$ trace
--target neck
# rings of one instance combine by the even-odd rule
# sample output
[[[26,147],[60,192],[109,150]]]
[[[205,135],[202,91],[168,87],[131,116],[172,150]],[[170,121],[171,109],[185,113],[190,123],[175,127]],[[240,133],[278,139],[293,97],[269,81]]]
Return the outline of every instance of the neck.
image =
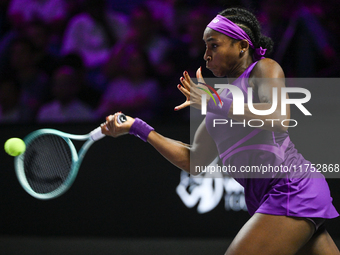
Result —
[[[245,60],[240,62],[231,73],[227,75],[228,79],[230,79],[232,81],[236,79],[241,76],[244,72],[253,62],[252,56],[250,56],[248,55],[245,59]]]

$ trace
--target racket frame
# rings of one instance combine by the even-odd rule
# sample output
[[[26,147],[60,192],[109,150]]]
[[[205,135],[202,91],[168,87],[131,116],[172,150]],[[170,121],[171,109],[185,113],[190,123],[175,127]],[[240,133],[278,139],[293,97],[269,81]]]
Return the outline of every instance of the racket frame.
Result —
[[[38,137],[45,135],[56,135],[64,139],[70,148],[72,160],[71,169],[65,181],[56,189],[48,193],[38,193],[33,190],[28,182],[26,177],[24,165],[25,153],[22,154],[16,157],[14,162],[16,175],[19,181],[19,182],[26,192],[37,199],[46,200],[58,197],[67,191],[72,185],[78,173],[79,168],[86,153],[89,148],[95,141],[100,139],[105,136],[101,132],[100,126],[90,133],[85,135],[76,135],[63,132],[58,130],[52,129],[40,129],[33,132],[28,135],[23,139],[27,147]],[[78,152],[75,147],[71,140],[75,140],[86,141]]]
[[[38,193],[33,190],[27,180],[24,166],[25,152],[14,159],[15,172],[20,184],[26,192],[37,199],[46,200],[58,197],[66,192],[72,185],[78,173],[79,168],[86,153],[90,147],[95,141],[99,140],[105,136],[101,131],[101,127],[98,127],[92,131],[88,134],[84,135],[79,135],[71,134],[54,129],[40,129],[33,132],[29,134],[23,139],[26,145],[26,148],[39,136],[51,134],[52,135],[56,135],[64,139],[64,140],[69,146],[71,153],[72,160],[71,169],[65,181],[59,187],[52,191],[47,193]],[[71,140],[87,141],[83,144],[78,153],[75,147]],[[123,113],[119,113],[117,120],[120,125],[127,120],[126,116]]]

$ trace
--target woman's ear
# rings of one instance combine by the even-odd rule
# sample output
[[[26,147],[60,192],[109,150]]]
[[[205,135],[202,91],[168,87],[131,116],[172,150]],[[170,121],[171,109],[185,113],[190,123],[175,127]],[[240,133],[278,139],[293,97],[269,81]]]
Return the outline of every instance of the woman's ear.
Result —
[[[247,51],[248,51],[249,47],[249,43],[246,39],[242,39],[244,40],[239,41],[239,49],[241,53],[243,53]]]

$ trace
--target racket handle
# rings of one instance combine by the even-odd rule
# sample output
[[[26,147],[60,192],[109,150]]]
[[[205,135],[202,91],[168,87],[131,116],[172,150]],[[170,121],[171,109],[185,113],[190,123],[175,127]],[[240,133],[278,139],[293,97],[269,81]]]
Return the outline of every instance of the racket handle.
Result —
[[[94,141],[96,141],[101,139],[106,135],[102,133],[101,128],[102,127],[97,127],[97,128],[93,130],[90,134],[91,139]],[[127,119],[125,115],[124,114],[120,114],[119,116],[118,114],[117,121],[120,125],[121,124],[126,121],[127,121]]]
[[[102,127],[97,127],[97,128],[93,130],[90,134],[91,139],[94,141],[95,141],[99,140],[105,136],[106,135],[102,133],[101,128]]]

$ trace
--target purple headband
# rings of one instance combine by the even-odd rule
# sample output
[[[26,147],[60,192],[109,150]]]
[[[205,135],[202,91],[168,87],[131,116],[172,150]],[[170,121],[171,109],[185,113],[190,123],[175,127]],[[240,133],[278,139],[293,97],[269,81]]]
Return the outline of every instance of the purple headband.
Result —
[[[237,25],[225,17],[220,15],[218,15],[206,26],[216,31],[235,39],[240,40],[246,39],[249,43],[250,47],[254,49],[255,49],[254,55],[254,60],[257,61],[264,58],[265,53],[267,49],[263,49],[262,47],[256,49],[255,48],[249,37],[245,32],[243,29],[242,29]]]

